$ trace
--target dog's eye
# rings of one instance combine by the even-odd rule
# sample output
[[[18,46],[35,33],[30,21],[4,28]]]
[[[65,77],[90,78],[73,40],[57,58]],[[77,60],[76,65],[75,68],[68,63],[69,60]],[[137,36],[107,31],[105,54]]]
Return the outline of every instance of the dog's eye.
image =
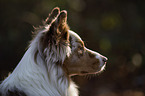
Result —
[[[78,53],[79,55],[83,55],[84,51],[84,49],[85,48],[82,47],[78,48]]]
[[[78,50],[79,55],[80,54],[83,54],[83,50],[79,49],[81,50]]]

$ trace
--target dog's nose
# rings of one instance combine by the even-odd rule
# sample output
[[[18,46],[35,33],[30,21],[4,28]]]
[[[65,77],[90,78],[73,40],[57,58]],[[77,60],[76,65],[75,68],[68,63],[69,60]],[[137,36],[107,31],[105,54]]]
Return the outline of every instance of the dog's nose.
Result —
[[[103,57],[103,62],[107,62],[108,59],[105,57]]]

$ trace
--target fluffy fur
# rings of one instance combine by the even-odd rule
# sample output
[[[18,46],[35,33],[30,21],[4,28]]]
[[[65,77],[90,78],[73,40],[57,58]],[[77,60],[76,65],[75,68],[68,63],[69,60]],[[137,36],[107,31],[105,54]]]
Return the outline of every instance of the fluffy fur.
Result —
[[[0,84],[0,92],[2,96],[78,96],[78,92],[77,87],[72,81],[70,77],[70,76],[77,75],[91,74],[95,74],[103,70],[104,67],[108,58],[104,57],[98,53],[90,50],[85,47],[83,42],[79,36],[74,32],[70,30],[67,24],[67,12],[64,10],[60,12],[58,8],[54,8],[50,15],[49,16],[44,23],[44,24],[45,25],[40,28],[36,29],[36,34],[30,44],[28,49],[19,63],[12,73]],[[85,62],[87,63],[83,62],[82,61],[87,58],[89,59]],[[81,62],[86,66],[84,67],[79,63]],[[87,66],[91,66],[90,68]]]

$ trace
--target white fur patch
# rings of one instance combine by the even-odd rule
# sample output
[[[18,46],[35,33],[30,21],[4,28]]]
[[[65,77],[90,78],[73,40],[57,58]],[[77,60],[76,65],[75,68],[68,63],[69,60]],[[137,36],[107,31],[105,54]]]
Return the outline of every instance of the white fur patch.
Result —
[[[41,48],[38,48],[39,41],[41,36],[43,32],[47,31],[50,28],[43,30],[39,33],[37,35],[33,41],[31,42],[30,46],[17,66],[13,72],[4,80],[0,86],[0,92],[4,95],[6,95],[6,92],[9,90],[13,91],[15,87],[29,96],[78,96],[78,92],[76,88],[76,85],[70,81],[68,79],[65,75],[61,67],[54,63],[61,59],[62,63],[67,56],[69,56],[71,52],[71,50],[69,46],[64,46],[58,50],[55,48],[51,48],[54,49],[50,51],[49,48],[48,48],[44,50],[47,56],[46,55],[46,60],[43,59],[40,52],[37,55],[37,59],[36,57],[37,62],[34,61],[34,55],[36,54],[37,50],[41,50]],[[59,54],[58,55],[54,54],[55,52]]]

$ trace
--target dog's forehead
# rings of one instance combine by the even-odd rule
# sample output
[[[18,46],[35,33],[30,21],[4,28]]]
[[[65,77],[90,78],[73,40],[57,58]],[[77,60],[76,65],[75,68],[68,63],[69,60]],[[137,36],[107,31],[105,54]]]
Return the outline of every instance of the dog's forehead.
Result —
[[[82,41],[81,37],[76,33],[74,31],[70,30],[69,31],[69,35],[73,40],[78,41]]]

